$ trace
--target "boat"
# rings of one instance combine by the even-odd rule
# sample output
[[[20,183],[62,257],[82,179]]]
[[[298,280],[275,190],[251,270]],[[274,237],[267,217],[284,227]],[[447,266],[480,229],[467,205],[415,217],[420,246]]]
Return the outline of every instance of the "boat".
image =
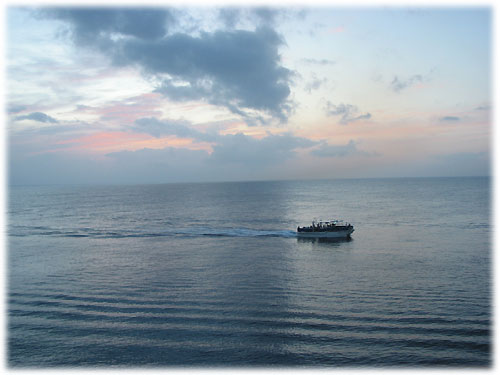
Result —
[[[333,220],[329,221],[313,221],[311,226],[297,227],[297,236],[303,238],[349,238],[354,231],[354,227],[350,223],[345,223],[340,220]]]

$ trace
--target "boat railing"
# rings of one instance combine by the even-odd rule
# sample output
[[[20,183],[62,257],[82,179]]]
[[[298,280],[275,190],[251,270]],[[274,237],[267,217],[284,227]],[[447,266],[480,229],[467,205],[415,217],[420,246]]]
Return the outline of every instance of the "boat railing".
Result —
[[[308,232],[327,231],[331,230],[335,231],[336,229],[341,230],[347,227],[351,227],[351,224],[340,220],[334,220],[330,221],[313,221],[311,226],[298,227],[297,230],[299,232]]]

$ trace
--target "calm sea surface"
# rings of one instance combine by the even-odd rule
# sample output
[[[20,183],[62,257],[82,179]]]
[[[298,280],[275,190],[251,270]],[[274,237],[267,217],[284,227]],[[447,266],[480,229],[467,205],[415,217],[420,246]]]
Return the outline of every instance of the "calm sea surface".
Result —
[[[463,367],[492,366],[490,180],[486,178],[433,178],[429,179],[396,179],[107,186],[9,187],[8,192],[8,329],[7,358],[9,367],[106,366],[126,367],[151,366],[364,366],[450,366]],[[294,231],[297,225],[309,224],[313,218],[340,218],[350,221],[356,229],[350,241],[325,242],[297,239]]]

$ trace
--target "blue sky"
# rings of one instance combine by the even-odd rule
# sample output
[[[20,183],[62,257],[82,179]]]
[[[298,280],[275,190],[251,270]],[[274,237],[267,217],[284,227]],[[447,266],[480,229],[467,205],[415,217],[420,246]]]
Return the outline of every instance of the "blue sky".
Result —
[[[77,8],[66,6],[11,6],[6,9],[6,110],[9,184],[82,183],[147,183],[277,179],[489,175],[490,169],[492,126],[492,8],[485,6],[410,7],[406,6],[277,6],[271,7],[222,5],[154,8],[122,7]]]

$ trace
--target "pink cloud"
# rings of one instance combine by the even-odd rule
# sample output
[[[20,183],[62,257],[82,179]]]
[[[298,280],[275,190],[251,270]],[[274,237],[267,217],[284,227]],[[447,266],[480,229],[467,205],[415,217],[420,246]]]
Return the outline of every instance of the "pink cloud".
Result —
[[[161,138],[152,137],[151,135],[116,131],[117,132],[100,132],[85,136],[62,141],[56,142],[57,145],[68,145],[64,149],[58,148],[47,152],[57,152],[62,150],[67,151],[87,151],[92,153],[103,154],[111,152],[126,150],[133,151],[146,148],[153,149],[159,149],[167,147],[171,147],[188,148],[194,150],[204,150],[211,151],[210,145],[201,142],[193,143],[191,139],[179,138],[173,136],[169,136]]]
[[[129,123],[134,121],[139,118],[143,117],[160,116],[162,112],[158,109],[163,105],[161,94],[149,93],[119,101],[111,102],[111,104],[98,109],[96,113],[100,115],[101,119],[106,120],[116,121]]]
[[[99,132],[93,134],[57,142],[58,145],[67,145],[72,149],[86,149],[96,151],[106,151],[113,150],[116,148],[123,148],[123,145],[152,138],[150,136],[143,134],[137,134],[122,132]]]
[[[162,112],[161,109],[165,104],[162,95],[155,93],[149,93],[121,100],[109,102],[99,106],[91,106],[83,104],[77,105],[75,109],[69,113],[77,116],[82,114],[98,116],[101,120],[117,123],[121,125],[131,123],[137,119],[142,117],[161,116]]]

